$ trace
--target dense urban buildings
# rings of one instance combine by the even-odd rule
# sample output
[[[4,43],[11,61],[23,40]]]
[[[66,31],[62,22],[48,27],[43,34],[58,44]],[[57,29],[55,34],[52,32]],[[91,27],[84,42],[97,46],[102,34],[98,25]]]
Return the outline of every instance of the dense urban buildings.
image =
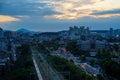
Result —
[[[4,29],[0,28],[0,75],[2,76],[6,75],[10,70],[11,72],[11,65],[13,65],[19,58],[21,54],[20,51],[19,47],[20,47],[24,44],[28,44],[31,46],[42,44],[40,50],[42,47],[44,52],[44,48],[51,57],[58,56],[63,58],[69,61],[74,63],[74,65],[79,67],[81,69],[86,73],[91,76],[93,76],[97,79],[99,74],[104,80],[107,78],[108,80],[110,79],[110,75],[106,77],[107,76],[103,76],[108,73],[103,73],[103,69],[104,70],[101,65],[99,65],[102,60],[103,59],[107,57],[111,60],[120,65],[120,42],[119,44],[120,38],[120,29],[115,29],[111,28],[108,30],[91,30],[87,27],[83,26],[77,27],[79,26],[73,26],[75,27],[70,27],[69,30],[56,32],[38,32],[28,31],[24,31],[25,29],[20,30],[16,31],[2,30]],[[4,77],[0,77],[1,80]],[[118,77],[118,75],[116,79],[120,78]]]
[[[120,0],[0,0],[0,80],[120,80]]]

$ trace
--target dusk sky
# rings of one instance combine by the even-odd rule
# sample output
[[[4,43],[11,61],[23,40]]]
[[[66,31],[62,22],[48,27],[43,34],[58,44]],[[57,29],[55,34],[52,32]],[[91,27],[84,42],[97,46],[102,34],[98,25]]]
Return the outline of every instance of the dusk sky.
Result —
[[[120,0],[0,0],[0,27],[4,28],[2,29],[12,30],[16,30],[22,28],[23,28],[36,31],[59,31],[68,29],[71,26],[75,26],[73,25],[79,26],[83,26],[90,27],[90,29],[99,29],[103,30],[104,29],[108,29],[111,27],[113,27],[115,29],[119,28],[120,30]]]

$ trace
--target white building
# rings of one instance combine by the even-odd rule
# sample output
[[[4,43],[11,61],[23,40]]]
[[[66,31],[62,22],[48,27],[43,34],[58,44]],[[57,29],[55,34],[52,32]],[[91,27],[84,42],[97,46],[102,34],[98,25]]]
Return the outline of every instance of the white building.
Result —
[[[92,40],[88,40],[82,41],[84,40],[78,40],[77,43],[78,47],[79,45],[79,49],[84,50],[94,50],[105,49],[106,48],[108,43],[106,43],[108,42],[104,40],[102,41],[98,40],[94,40],[90,39]]]
[[[69,36],[71,40],[85,39],[88,39],[90,35],[90,31],[88,27],[86,28],[83,26],[79,28],[76,26],[72,27],[71,26],[69,30],[68,33],[69,31]]]
[[[117,30],[114,30],[115,37],[119,37],[120,39],[120,29],[115,29]]]
[[[106,49],[108,43],[106,43],[108,42],[104,40],[102,41],[96,40],[96,47],[97,51],[99,49]]]
[[[101,71],[100,67],[94,67],[86,63],[82,63],[80,64],[81,68],[82,68],[89,73],[94,76],[96,76],[101,73]]]

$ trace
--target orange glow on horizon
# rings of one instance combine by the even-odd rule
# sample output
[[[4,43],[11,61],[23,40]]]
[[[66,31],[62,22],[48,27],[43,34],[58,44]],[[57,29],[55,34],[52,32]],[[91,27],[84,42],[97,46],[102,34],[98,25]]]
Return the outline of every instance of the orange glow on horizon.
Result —
[[[0,23],[9,22],[15,21],[19,21],[19,19],[15,18],[10,16],[0,15]]]
[[[115,16],[119,16],[120,14],[111,14],[107,13],[109,14],[92,15],[91,14],[95,11],[99,11],[97,12],[102,11],[100,12],[105,11],[117,9],[120,9],[120,5],[118,4],[120,4],[120,0],[115,0],[117,1],[111,0],[86,0],[88,1],[84,0],[74,0],[76,1],[72,0],[61,0],[59,1],[53,0],[53,2],[49,2],[48,4],[54,5],[55,3],[55,6],[51,6],[55,12],[56,11],[61,13],[63,14],[57,14],[45,16],[43,17],[48,18],[65,19],[71,19],[69,20],[73,19],[77,19],[79,18],[88,16],[98,18],[106,18]]]

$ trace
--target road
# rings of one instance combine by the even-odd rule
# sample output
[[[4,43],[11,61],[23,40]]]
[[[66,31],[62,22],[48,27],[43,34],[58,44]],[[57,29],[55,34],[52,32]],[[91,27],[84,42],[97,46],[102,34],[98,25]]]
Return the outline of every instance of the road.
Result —
[[[64,80],[64,78],[55,70],[50,66],[44,57],[35,47],[31,47],[32,53],[33,53],[33,57],[35,60],[37,64],[43,79],[44,80]]]
[[[38,80],[43,80],[42,76],[39,69],[35,59],[36,58],[32,57],[33,61],[36,71],[38,78]]]

